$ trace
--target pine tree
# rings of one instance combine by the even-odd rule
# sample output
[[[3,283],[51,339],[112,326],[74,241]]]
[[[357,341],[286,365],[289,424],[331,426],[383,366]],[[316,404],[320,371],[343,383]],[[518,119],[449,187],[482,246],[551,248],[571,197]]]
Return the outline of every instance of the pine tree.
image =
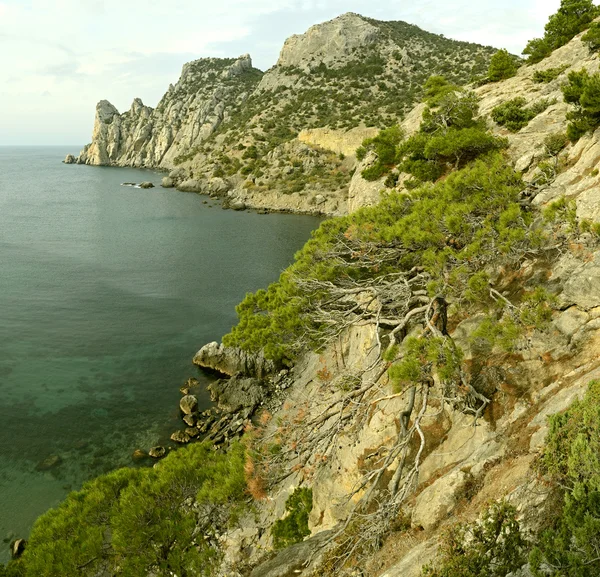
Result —
[[[553,51],[569,42],[575,36],[590,26],[592,22],[600,13],[600,8],[594,5],[592,0],[562,0],[559,10],[550,17],[546,25],[544,38],[530,40],[522,54],[529,55],[528,62],[533,63],[540,62]]]
[[[488,77],[492,82],[496,82],[502,80],[515,76],[518,69],[518,63],[515,57],[509,53],[506,49],[501,49],[495,53],[493,57],[491,58],[488,73]]]

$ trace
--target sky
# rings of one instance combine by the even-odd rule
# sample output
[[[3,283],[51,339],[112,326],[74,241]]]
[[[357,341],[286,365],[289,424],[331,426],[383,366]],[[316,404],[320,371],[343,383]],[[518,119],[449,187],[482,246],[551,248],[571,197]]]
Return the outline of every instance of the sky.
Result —
[[[140,97],[146,105],[155,106],[171,83],[175,83],[185,62],[207,56],[232,58],[249,52],[256,67],[265,70],[275,64],[284,41],[290,35],[303,33],[312,25],[351,11],[382,20],[403,20],[447,37],[490,45],[520,54],[529,39],[541,36],[548,16],[557,10],[561,0],[208,0],[0,0],[0,145],[82,145],[91,139],[96,103],[103,98],[109,100],[121,111],[128,109],[135,97]]]

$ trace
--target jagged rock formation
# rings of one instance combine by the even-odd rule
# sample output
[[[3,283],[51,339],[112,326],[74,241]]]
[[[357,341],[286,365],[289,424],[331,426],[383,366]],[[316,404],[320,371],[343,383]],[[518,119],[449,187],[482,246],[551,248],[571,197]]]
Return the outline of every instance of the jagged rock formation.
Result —
[[[211,135],[227,117],[233,108],[240,105],[262,76],[261,72],[253,68],[250,56],[245,55],[237,59],[222,59],[210,58],[197,60],[184,65],[181,76],[176,85],[171,85],[155,109],[145,106],[139,97],[135,99],[129,111],[122,114],[107,100],[98,102],[91,144],[87,145],[78,157],[78,162],[84,164],[168,168],[174,166],[174,159],[199,145]]]
[[[230,204],[278,210],[330,214],[347,214],[350,180],[356,163],[354,153],[364,136],[371,136],[378,128],[395,123],[418,101],[423,83],[430,74],[441,73],[462,84],[485,72],[493,48],[450,40],[402,22],[381,22],[350,13],[311,28],[304,34],[287,39],[276,65],[264,74],[253,68],[248,55],[235,60],[203,59],[185,65],[178,84],[171,86],[155,110],[136,99],[129,111],[121,114],[106,100],[98,103],[92,141],[80,154],[78,163],[159,168],[178,171],[165,179],[164,186],[223,196],[229,192]],[[214,186],[214,178],[224,179],[224,185]]]

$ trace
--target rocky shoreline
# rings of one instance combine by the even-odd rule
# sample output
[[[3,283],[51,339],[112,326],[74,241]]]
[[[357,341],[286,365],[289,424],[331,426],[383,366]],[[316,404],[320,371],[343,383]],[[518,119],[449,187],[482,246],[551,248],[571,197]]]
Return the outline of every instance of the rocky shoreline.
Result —
[[[223,178],[217,177],[210,179],[199,179],[189,178],[186,169],[178,168],[167,172],[159,168],[155,168],[156,172],[166,174],[158,185],[148,181],[138,183],[130,182],[123,183],[121,185],[139,189],[150,189],[159,186],[166,189],[173,188],[181,192],[189,192],[208,196],[211,200],[220,200],[222,209],[230,209],[236,211],[253,211],[259,214],[290,214],[325,217],[338,216],[338,212],[334,210],[328,210],[323,204],[325,198],[321,195],[316,195],[313,206],[301,206],[296,197],[302,198],[297,194],[288,195],[291,200],[277,201],[283,197],[275,193],[271,195],[263,193],[259,203],[243,194],[241,189],[232,187],[231,183]],[[69,153],[61,163],[69,165],[81,164],[75,156]]]
[[[244,432],[252,426],[252,421],[260,409],[272,410],[280,405],[285,390],[291,386],[293,379],[291,372],[285,369],[278,371],[275,365],[261,356],[250,355],[238,349],[231,348],[212,342],[201,348],[192,360],[201,370],[210,371],[223,377],[207,386],[211,400],[215,405],[208,409],[200,410],[197,395],[202,384],[194,377],[190,377],[180,388],[181,398],[179,404],[180,415],[183,427],[170,434],[170,440],[176,445],[168,446],[157,445],[147,450],[137,449],[132,456],[134,461],[152,458],[157,460],[164,457],[177,446],[194,442],[207,441],[211,442],[217,451],[226,449],[232,442],[240,439]]]

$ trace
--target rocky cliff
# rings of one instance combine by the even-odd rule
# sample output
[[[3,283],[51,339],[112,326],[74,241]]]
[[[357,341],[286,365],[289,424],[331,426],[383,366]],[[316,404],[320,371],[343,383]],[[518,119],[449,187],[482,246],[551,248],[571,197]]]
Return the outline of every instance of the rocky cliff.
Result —
[[[386,363],[380,358],[382,331],[378,323],[360,322],[341,331],[338,338],[318,353],[305,352],[287,377],[286,397],[257,429],[267,447],[282,447],[271,463],[282,476],[272,487],[267,500],[259,502],[259,520],[249,520],[225,539],[224,575],[244,574],[243,566],[256,565],[251,575],[265,577],[288,574],[356,574],[386,577],[416,577],[437,554],[440,537],[457,521],[475,520],[489,502],[504,499],[515,507],[522,530],[530,536],[546,525],[557,507],[552,487],[536,472],[535,463],[548,432],[548,416],[563,411],[586,392],[589,383],[600,378],[600,252],[597,235],[563,228],[549,257],[533,252],[514,269],[489,267],[490,274],[503,289],[499,298],[506,298],[525,287],[542,287],[555,295],[548,324],[542,329],[530,329],[511,353],[481,348],[475,332],[485,315],[448,318],[448,335],[464,352],[465,370],[475,379],[477,390],[491,401],[482,414],[444,400],[443,394],[429,400],[423,391],[415,397],[414,389],[393,389]],[[573,222],[600,222],[600,128],[585,135],[575,144],[562,143],[558,150],[549,151],[550,141],[565,132],[569,107],[563,100],[561,89],[570,71],[584,68],[593,74],[599,70],[599,55],[591,53],[579,35],[539,64],[522,67],[514,78],[476,88],[482,114],[493,133],[508,138],[507,159],[523,174],[526,194],[535,218],[556,199],[571,201]],[[369,534],[377,535],[376,505],[354,517],[361,500],[384,492],[401,466],[388,459],[402,430],[402,416],[409,406],[421,437],[423,453],[417,452],[418,442],[407,454],[418,457],[417,477],[404,499],[396,523],[378,543],[369,543]],[[313,502],[309,523],[311,538],[263,563],[264,551],[272,546],[272,537],[261,529],[286,516],[285,501],[297,487],[311,487]],[[543,111],[514,133],[494,123],[490,116],[494,107],[521,96],[526,107],[547,98]],[[359,171],[377,161],[373,153],[362,161],[350,187],[356,191],[354,208],[379,202],[383,182],[366,182]],[[403,128],[408,135],[418,130],[424,108],[421,104],[405,117]],[[305,142],[331,142],[329,130],[313,129],[300,135]],[[510,577],[527,577],[532,574],[526,564]],[[396,191],[407,193],[401,173]],[[372,41],[371,29],[360,32]],[[361,567],[360,573],[352,573],[352,565]],[[292,39],[289,46],[297,46],[301,40]],[[318,34],[306,43],[318,43]],[[295,65],[306,65],[303,57]],[[419,334],[415,326],[408,334]]]
[[[163,183],[183,190],[227,195],[229,203],[259,208],[328,214],[347,214],[351,176],[356,165],[355,152],[363,137],[372,135],[377,129],[398,122],[420,97],[422,84],[430,74],[441,73],[461,84],[485,73],[493,48],[447,39],[403,22],[381,22],[350,13],[311,28],[304,34],[287,39],[276,65],[264,74],[253,68],[249,55],[235,60],[203,59],[187,64],[177,85],[171,86],[155,110],[136,99],[129,111],[121,114],[109,103],[102,100],[97,107],[92,142],[84,148],[76,162],[88,164],[157,168],[172,171]]]
[[[112,104],[105,100],[100,101],[97,106],[91,145],[86,145],[76,162],[84,164],[163,168],[173,167],[177,157],[197,147],[219,128],[222,122],[228,118],[234,108],[241,106],[262,77],[262,73],[253,67],[250,56],[246,55],[236,59],[201,59],[184,65],[178,84],[171,85],[155,109],[146,106],[137,97],[128,111],[121,114]]]
[[[210,387],[222,413],[199,416],[187,385],[181,406],[187,428],[172,439],[183,444],[207,433],[211,452],[220,456],[231,439],[242,437],[245,463],[237,468],[253,506],[236,509],[235,517],[219,516],[225,493],[214,502],[198,501],[194,484],[176,509],[194,513],[190,534],[168,546],[190,553],[208,545],[222,577],[344,576],[415,577],[442,551],[454,555],[449,572],[431,571],[425,575],[531,577],[533,562],[520,552],[544,530],[558,525],[562,534],[549,547],[570,550],[578,564],[577,534],[557,521],[587,490],[581,479],[597,472],[600,431],[597,397],[590,413],[582,411],[586,430],[560,430],[576,441],[553,468],[569,466],[585,453],[593,471],[577,470],[574,492],[539,464],[549,433],[568,422],[566,414],[550,428],[548,416],[566,411],[600,376],[600,127],[598,76],[586,96],[595,107],[584,134],[570,141],[565,133],[574,108],[564,101],[562,88],[573,71],[598,72],[600,60],[579,35],[537,64],[521,67],[513,78],[472,87],[474,95],[450,85],[438,105],[420,104],[403,116],[402,139],[419,132],[420,142],[462,152],[458,157],[442,153],[441,171],[427,182],[415,182],[396,145],[386,180],[364,180],[362,171],[378,165],[378,149],[366,150],[360,163],[344,154],[375,127],[343,115],[341,103],[327,116],[322,89],[333,100],[338,86],[351,91],[354,78],[370,98],[377,96],[365,65],[388,71],[399,66],[380,56],[407,42],[392,60],[409,65],[416,53],[426,58],[429,35],[402,23],[382,23],[349,14],[288,40],[276,67],[262,77],[239,109],[233,111],[168,178],[184,189],[226,192],[234,199],[302,210],[312,202],[332,213],[368,205],[373,208],[325,223],[274,286],[250,296],[237,308],[241,323],[223,340],[228,346],[211,343],[200,349],[193,362],[232,377]],[[600,540],[597,483],[590,495],[597,504],[584,510],[576,527]],[[99,125],[115,124],[115,131],[99,126],[97,137],[107,143],[125,120],[105,102],[98,111]],[[594,546],[582,572],[563,572],[558,565],[542,564],[542,575],[593,575],[600,563]],[[480,518],[488,503],[506,502],[512,512],[500,523]],[[346,169],[347,195],[332,196],[329,180]],[[498,563],[497,546],[507,545],[510,566]],[[287,196],[269,192],[269,183],[284,187],[294,182]],[[497,107],[509,104],[513,122],[510,129]],[[215,485],[225,487],[231,472],[222,467]],[[469,572],[460,569],[465,558],[474,560]],[[481,546],[481,535],[490,529],[493,537]],[[437,157],[420,157],[421,167]],[[350,115],[366,106],[360,99]],[[156,561],[147,575],[158,574]],[[377,104],[386,115],[385,99]]]

